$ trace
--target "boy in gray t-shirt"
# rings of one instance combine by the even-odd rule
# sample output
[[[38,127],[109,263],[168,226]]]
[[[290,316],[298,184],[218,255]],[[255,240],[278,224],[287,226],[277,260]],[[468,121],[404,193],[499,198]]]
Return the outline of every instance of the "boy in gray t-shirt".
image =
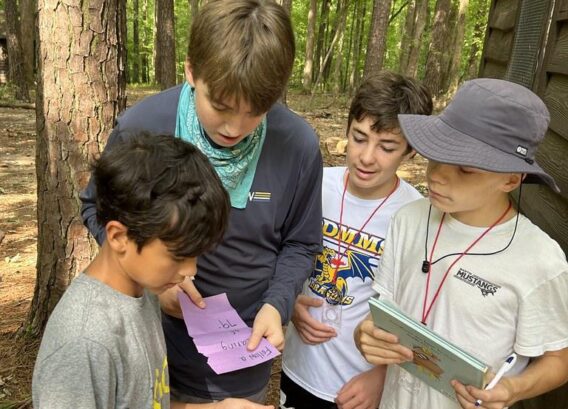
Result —
[[[158,303],[155,295],[196,274],[196,257],[216,244],[222,237],[229,214],[228,196],[207,158],[192,145],[168,135],[159,136],[140,134],[131,136],[128,141],[105,151],[93,167],[97,193],[97,219],[105,227],[106,239],[93,261],[71,284],[52,313],[45,331],[34,370],[32,387],[34,408],[170,408],[168,365]]]

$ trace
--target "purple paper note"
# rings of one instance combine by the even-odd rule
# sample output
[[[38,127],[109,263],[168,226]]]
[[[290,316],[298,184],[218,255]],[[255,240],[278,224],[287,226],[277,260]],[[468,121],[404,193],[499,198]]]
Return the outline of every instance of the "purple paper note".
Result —
[[[204,298],[206,306],[203,310],[196,306],[185,293],[179,292],[178,296],[188,333],[193,339],[198,351],[209,358],[208,363],[217,374],[221,374],[256,365],[274,358],[280,354],[264,337],[258,347],[253,351],[248,351],[246,347],[252,331],[229,303],[226,293]]]
[[[271,345],[264,337],[257,348],[253,351],[248,351],[245,346],[236,347],[226,351],[215,353],[209,356],[208,363],[215,372],[216,374],[220,374],[233,371],[244,368],[250,367],[256,365],[274,358],[280,354],[278,350]]]

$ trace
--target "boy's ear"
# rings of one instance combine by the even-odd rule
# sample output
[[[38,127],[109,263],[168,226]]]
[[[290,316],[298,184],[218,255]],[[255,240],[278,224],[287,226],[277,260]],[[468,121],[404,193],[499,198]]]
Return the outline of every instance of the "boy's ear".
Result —
[[[518,188],[522,181],[525,177],[526,176],[525,174],[515,173],[510,173],[512,174],[507,174],[505,180],[503,187],[503,191],[507,193],[509,193]]]
[[[415,156],[417,152],[413,149],[410,150],[410,151],[403,156],[403,161],[409,160],[415,157]]]
[[[116,252],[121,253],[126,251],[128,240],[129,240],[127,235],[128,229],[127,227],[118,221],[111,220],[107,223],[105,227],[106,235],[106,239],[110,247]]]
[[[195,84],[192,71],[192,67],[190,62],[189,59],[186,59],[184,65],[185,76],[187,81],[191,87],[195,87]]]

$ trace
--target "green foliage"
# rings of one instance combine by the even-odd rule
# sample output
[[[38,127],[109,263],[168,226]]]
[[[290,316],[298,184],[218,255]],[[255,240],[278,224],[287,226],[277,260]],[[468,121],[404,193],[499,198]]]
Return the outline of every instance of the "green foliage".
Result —
[[[374,0],[360,0],[356,2],[347,0],[348,11],[342,44],[336,44],[333,54],[325,69],[322,84],[318,87],[318,91],[330,91],[337,83],[341,92],[351,92],[349,84],[353,69],[355,67],[356,84],[363,73]],[[483,36],[478,35],[480,25],[484,35],[487,17],[489,0],[470,0],[466,18],[466,27],[460,69],[458,75],[462,79],[467,73],[472,46],[476,45],[476,59],[481,56],[483,45]],[[139,4],[140,57],[141,69],[143,60],[147,60],[146,75],[141,76],[140,82],[154,82],[154,39],[156,23],[154,14],[155,0],[138,0]],[[307,29],[307,18],[311,0],[293,0],[291,14],[296,40],[296,55],[293,72],[289,83],[291,89],[301,89],[305,60]],[[393,0],[390,22],[387,35],[387,47],[384,60],[384,67],[395,71],[399,70],[399,61],[409,0]],[[188,0],[175,0],[176,64],[179,82],[183,81],[183,67],[187,50],[188,34],[192,19]],[[321,65],[330,45],[339,20],[338,10],[339,0],[328,0],[329,13],[319,62],[315,62],[315,67]],[[133,30],[134,0],[127,0],[128,33],[127,40],[127,65],[129,73],[133,71],[134,57]],[[428,21],[422,37],[417,77],[423,78],[426,59],[430,42],[431,28],[431,21]],[[339,76],[337,79],[332,70],[340,48],[342,52]],[[322,0],[318,0],[316,23],[316,34],[322,22],[320,14]],[[429,0],[429,20],[433,18],[436,0]],[[357,23],[362,24],[363,29],[359,39],[355,39]],[[312,81],[316,80],[318,72],[314,71]],[[359,41],[359,51],[355,50],[355,45]],[[474,34],[477,22],[478,34]],[[365,13],[360,15],[364,7]]]

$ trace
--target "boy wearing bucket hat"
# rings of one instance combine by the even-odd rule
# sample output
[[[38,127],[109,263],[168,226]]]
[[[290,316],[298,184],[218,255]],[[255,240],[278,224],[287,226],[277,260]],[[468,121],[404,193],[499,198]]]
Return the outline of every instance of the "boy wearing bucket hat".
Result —
[[[520,358],[508,373],[492,390],[482,390],[452,381],[459,404],[431,388],[395,364],[412,360],[412,351],[398,344],[396,336],[376,328],[369,317],[360,323],[354,334],[357,347],[370,363],[383,366],[387,372],[380,409],[507,407],[518,401],[544,393],[568,381],[568,263],[559,245],[512,206],[509,193],[527,183],[544,183],[559,192],[556,182],[535,162],[535,152],[548,127],[549,115],[544,103],[528,89],[510,82],[492,79],[475,79],[464,84],[440,116],[399,115],[400,125],[410,145],[429,160],[427,175],[429,198],[411,203],[400,210],[391,221],[379,274],[375,275],[374,289],[445,338],[473,354],[496,370],[511,353],[516,352]]]

